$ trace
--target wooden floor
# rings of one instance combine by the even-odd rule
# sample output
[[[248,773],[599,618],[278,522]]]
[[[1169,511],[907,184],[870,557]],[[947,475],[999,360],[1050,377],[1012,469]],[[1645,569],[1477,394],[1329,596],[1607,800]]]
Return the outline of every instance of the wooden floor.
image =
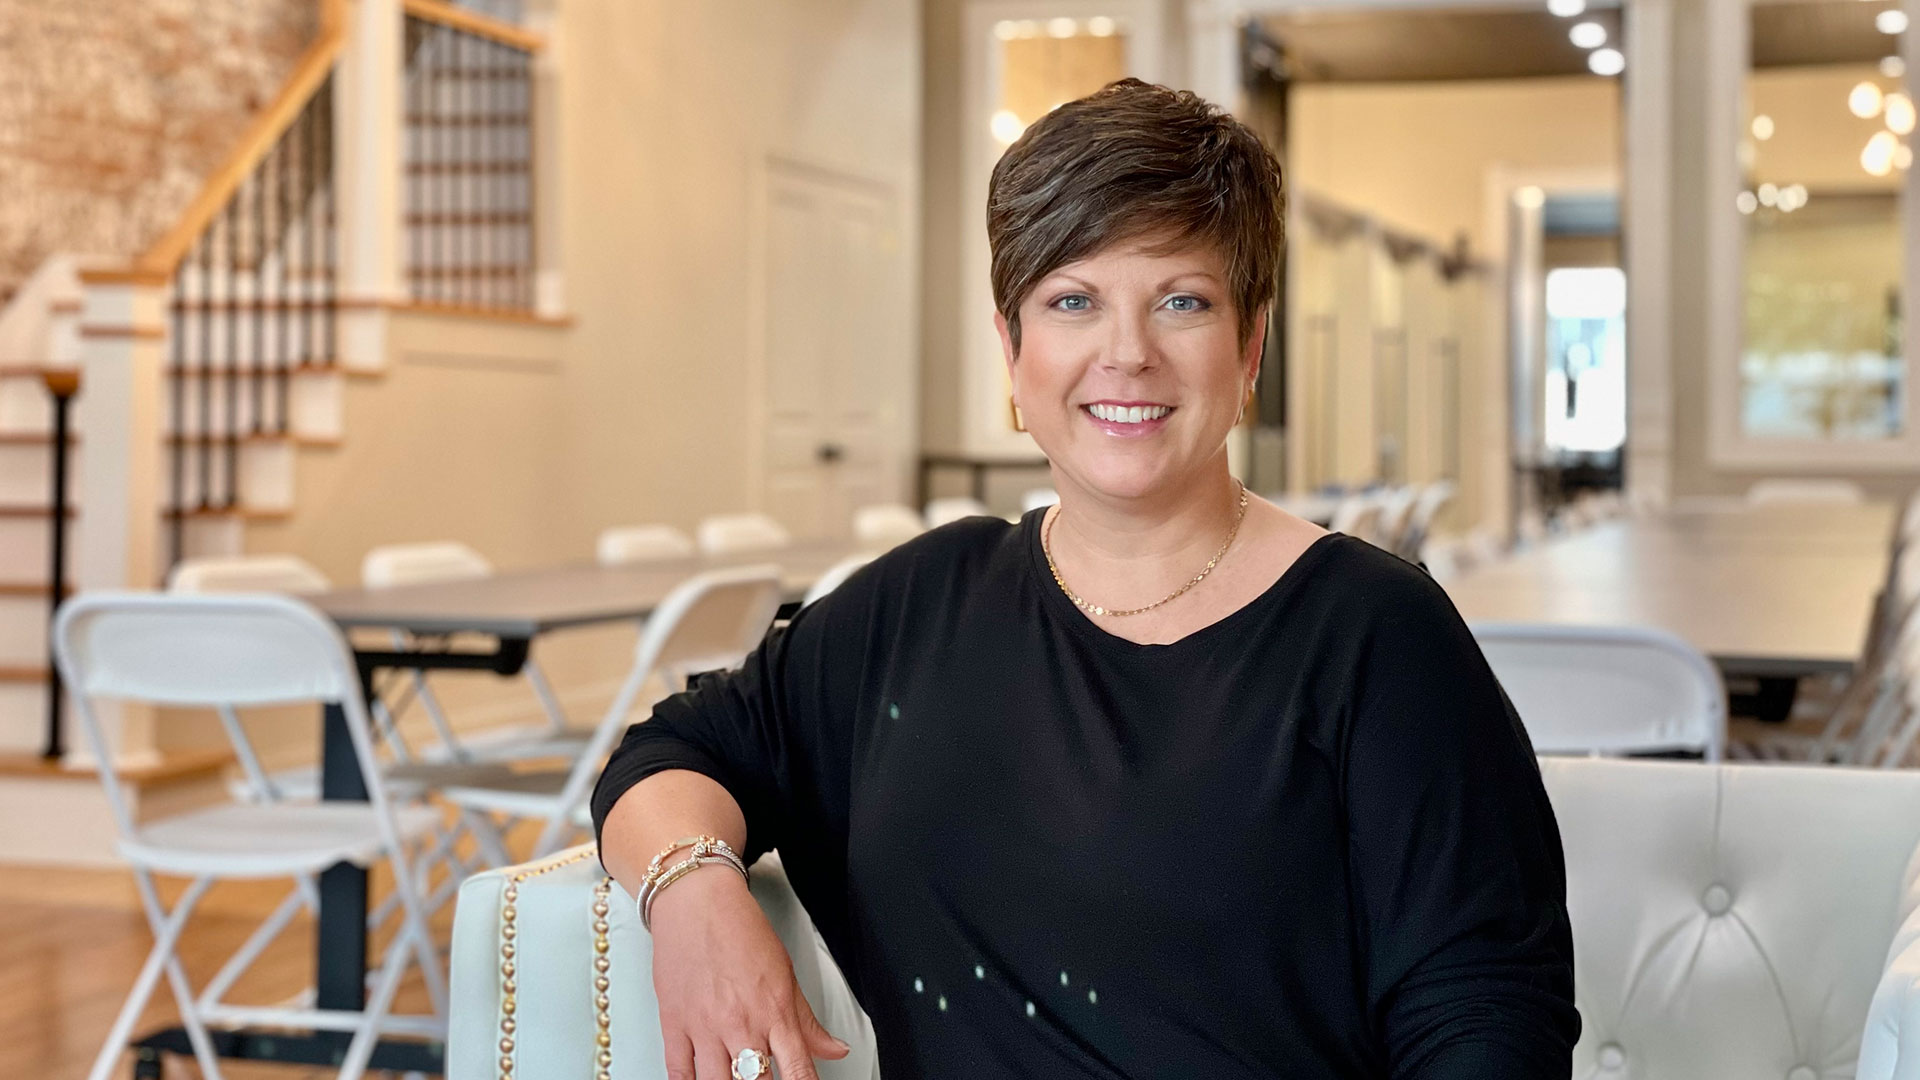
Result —
[[[151,946],[152,938],[130,875],[124,871],[0,867],[0,1078],[83,1079]],[[181,952],[189,980],[200,988],[287,892],[288,882],[271,881],[222,884],[211,889],[195,911]],[[310,983],[313,964],[311,922],[298,918],[227,997],[235,1003],[266,1004],[283,1001]],[[231,1080],[319,1080],[332,1070],[223,1062],[222,1073]],[[178,1019],[164,979],[135,1031],[141,1034]],[[396,1012],[425,1011],[425,995],[416,975],[404,990]],[[202,1076],[189,1058],[167,1057],[164,1076],[176,1080]],[[451,905],[434,920],[442,943],[451,920]],[[163,880],[163,893],[170,904],[185,882]],[[131,1054],[124,1054],[116,1078],[131,1077]]]

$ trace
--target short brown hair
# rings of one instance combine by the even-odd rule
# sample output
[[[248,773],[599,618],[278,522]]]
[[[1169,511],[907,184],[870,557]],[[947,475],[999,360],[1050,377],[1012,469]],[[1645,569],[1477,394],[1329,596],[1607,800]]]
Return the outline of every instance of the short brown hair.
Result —
[[[1248,341],[1258,311],[1274,297],[1284,239],[1284,191],[1280,163],[1251,129],[1197,95],[1128,78],[1056,108],[1030,126],[1006,151],[994,168],[988,192],[987,221],[994,301],[1007,322],[1016,355],[1020,344],[1019,308],[1035,286],[1055,270],[1117,243],[1163,233],[1169,237],[1162,250],[1177,250],[1195,242],[1215,246],[1227,264],[1229,289],[1238,311],[1241,343]]]

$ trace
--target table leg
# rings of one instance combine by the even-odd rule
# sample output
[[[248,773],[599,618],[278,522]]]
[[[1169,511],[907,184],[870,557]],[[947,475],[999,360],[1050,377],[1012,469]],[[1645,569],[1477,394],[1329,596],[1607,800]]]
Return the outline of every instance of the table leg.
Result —
[[[320,903],[316,931],[316,991],[319,1008],[357,1010],[364,1006],[367,945],[366,927],[368,890],[366,870],[349,863],[338,863],[322,872],[319,879]],[[368,796],[342,708],[329,703],[323,712],[322,797],[330,801],[366,801]],[[341,1032],[343,1045],[349,1036]]]

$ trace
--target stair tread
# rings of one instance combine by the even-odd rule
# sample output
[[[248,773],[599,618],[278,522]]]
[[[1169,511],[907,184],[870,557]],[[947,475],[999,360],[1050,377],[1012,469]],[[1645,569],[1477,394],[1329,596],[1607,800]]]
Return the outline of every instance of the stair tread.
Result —
[[[135,784],[164,782],[218,773],[233,760],[232,752],[226,748],[213,749],[163,751],[158,761],[147,765],[119,769],[118,774],[121,779]],[[46,779],[74,779],[97,783],[97,770],[92,768],[70,768],[31,752],[15,751],[0,753],[0,777],[28,777]]]
[[[12,581],[10,582],[0,582],[0,597],[20,597],[45,598],[49,593],[48,585],[43,582],[30,582]],[[64,591],[68,594],[72,593],[73,587],[70,582]]]

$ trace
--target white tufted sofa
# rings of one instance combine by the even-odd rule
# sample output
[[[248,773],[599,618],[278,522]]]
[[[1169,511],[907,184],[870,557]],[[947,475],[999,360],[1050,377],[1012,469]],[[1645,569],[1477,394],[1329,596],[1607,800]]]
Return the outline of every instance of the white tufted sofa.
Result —
[[[1567,851],[1579,1008],[1585,1023],[1572,1074],[1583,1080],[1835,1080],[1920,1080],[1920,869],[1911,858],[1920,839],[1920,772],[1549,758],[1541,763]],[[589,857],[522,882],[516,915],[519,969],[514,1080],[595,1080],[590,893],[601,874]],[[454,935],[448,1080],[499,1080],[500,936],[502,877],[514,869],[477,874],[461,890]],[[852,1058],[822,1065],[822,1080],[877,1080],[871,1030],[773,860],[756,867],[755,891],[794,958],[802,986],[824,1024],[856,1046]],[[660,1080],[664,1075],[645,935],[616,886],[610,916],[612,1080]]]

